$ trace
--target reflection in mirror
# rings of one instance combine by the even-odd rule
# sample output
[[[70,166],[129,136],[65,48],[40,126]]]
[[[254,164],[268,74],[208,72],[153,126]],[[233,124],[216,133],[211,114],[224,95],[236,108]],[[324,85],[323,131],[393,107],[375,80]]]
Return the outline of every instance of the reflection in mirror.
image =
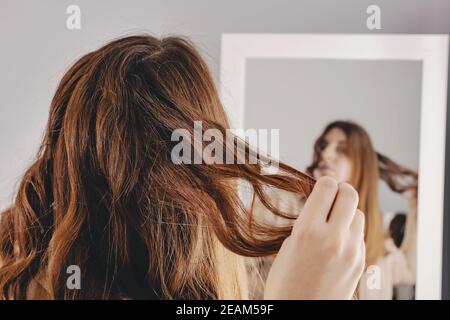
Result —
[[[285,161],[300,170],[306,170],[316,178],[326,175],[334,177],[338,181],[351,183],[359,193],[359,207],[365,214],[366,271],[360,281],[357,294],[359,299],[414,299],[416,262],[417,178],[419,147],[422,63],[418,61],[383,60],[292,59],[248,58],[246,69],[244,127],[249,128],[280,128],[280,160]],[[293,213],[301,211],[302,201],[291,194],[271,189],[274,203]],[[262,278],[270,265],[271,257],[261,262]],[[257,215],[264,215],[266,209],[257,201],[254,208]]]
[[[448,275],[447,260],[443,260],[443,253],[446,247],[442,240],[448,238],[443,229],[446,125],[449,36],[440,34],[259,34],[223,34],[221,56],[221,96],[230,116],[232,126],[239,128],[253,126],[252,121],[262,121],[258,116],[264,117],[264,102],[268,108],[271,121],[263,126],[284,128],[279,123],[281,115],[285,117],[286,125],[292,131],[287,133],[296,139],[295,147],[281,152],[281,158],[295,166],[304,168],[312,159],[311,145],[302,145],[314,141],[328,123],[337,120],[352,120],[360,125],[370,136],[376,151],[382,152],[396,163],[413,171],[417,170],[420,177],[417,196],[417,237],[411,241],[416,247],[414,295],[416,299],[442,299],[442,287],[446,291]],[[388,230],[391,218],[396,212],[390,204],[397,203],[402,212],[416,201],[410,199],[411,192],[399,194],[390,191],[382,182],[379,188],[378,204],[384,218],[384,230]],[[265,61],[275,60],[271,75],[269,69],[256,67],[256,71],[250,70],[259,58]],[[394,290],[393,297],[404,298],[404,289]],[[288,74],[278,62],[292,65],[292,72]],[[371,279],[374,287],[378,288],[379,278],[375,272]],[[260,81],[272,82],[263,89],[257,87]],[[258,111],[250,114],[252,99]],[[317,128],[314,132],[302,129],[311,125]],[[288,92],[300,92],[304,93],[294,97]],[[307,62],[299,74],[299,64]],[[382,140],[377,132],[383,132],[386,140]],[[298,114],[296,108],[303,108],[304,113]],[[365,112],[369,112],[370,118],[361,117]],[[349,107],[351,115],[344,119]],[[415,125],[415,130],[403,130]],[[242,192],[245,197],[252,193]],[[403,73],[410,76],[402,78]],[[252,90],[258,94],[252,96]]]

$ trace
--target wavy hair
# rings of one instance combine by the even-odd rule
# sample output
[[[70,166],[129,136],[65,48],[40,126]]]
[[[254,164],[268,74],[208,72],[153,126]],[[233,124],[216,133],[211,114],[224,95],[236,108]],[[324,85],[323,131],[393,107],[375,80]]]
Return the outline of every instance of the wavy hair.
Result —
[[[170,136],[175,129],[183,128],[192,133],[195,121],[202,121],[204,130],[215,128],[224,134],[229,125],[208,68],[195,48],[187,39],[176,37],[157,38],[147,35],[137,35],[117,39],[79,59],[64,75],[52,100],[45,137],[35,160],[23,176],[13,203],[0,217],[0,296],[6,299],[202,299],[245,298],[245,279],[240,276],[241,256],[258,257],[276,253],[293,228],[269,226],[255,219],[236,192],[238,180],[247,181],[253,188],[253,197],[258,197],[273,213],[288,219],[296,218],[273,207],[268,200],[263,187],[269,185],[308,196],[315,180],[280,162],[278,175],[263,175],[260,170],[267,159],[260,154],[257,164],[218,164],[174,164],[171,160],[171,151],[175,145]],[[67,269],[71,265],[80,266],[82,288],[77,291],[66,287]],[[254,151],[245,143],[241,145],[236,137],[231,147],[234,151],[241,147],[246,158]],[[192,145],[194,152],[199,152],[198,146]]]

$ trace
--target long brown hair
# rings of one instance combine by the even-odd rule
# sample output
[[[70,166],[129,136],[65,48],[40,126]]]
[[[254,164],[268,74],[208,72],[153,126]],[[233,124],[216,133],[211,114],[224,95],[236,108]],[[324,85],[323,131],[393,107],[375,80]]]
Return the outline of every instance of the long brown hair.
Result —
[[[316,141],[314,145],[313,163],[306,169],[311,175],[318,166],[321,159],[325,137],[329,131],[335,128],[342,130],[347,138],[347,154],[352,164],[352,176],[350,182],[359,193],[359,209],[363,211],[366,217],[365,221],[366,225],[365,231],[366,253],[366,257],[367,265],[375,264],[379,258],[385,254],[384,243],[384,235],[378,195],[379,179],[384,180],[393,192],[402,193],[409,190],[416,192],[418,178],[417,173],[398,164],[389,158],[375,151],[371,140],[367,132],[359,125],[350,121],[336,121],[327,125],[323,132]]]
[[[271,205],[264,192],[264,186],[269,185],[308,196],[315,180],[280,162],[278,175],[261,175],[262,164],[175,164],[171,161],[172,131],[182,127],[192,133],[195,120],[203,121],[203,131],[213,127],[225,134],[228,122],[208,68],[194,47],[188,40],[178,37],[156,38],[145,34],[118,39],[82,57],[64,75],[53,98],[44,140],[34,162],[25,173],[12,206],[0,216],[0,297],[8,299],[40,298],[73,299],[146,298],[193,299],[239,298],[246,297],[239,278],[239,256],[259,257],[276,253],[293,227],[272,227],[256,221],[236,193],[236,180],[241,179],[250,183],[256,196],[275,214],[294,219]],[[79,266],[82,276],[80,291],[68,289],[66,285],[67,269],[71,265]],[[246,158],[253,151],[244,144]],[[243,146],[236,139],[232,150]],[[36,282],[41,289],[42,295],[35,292]]]

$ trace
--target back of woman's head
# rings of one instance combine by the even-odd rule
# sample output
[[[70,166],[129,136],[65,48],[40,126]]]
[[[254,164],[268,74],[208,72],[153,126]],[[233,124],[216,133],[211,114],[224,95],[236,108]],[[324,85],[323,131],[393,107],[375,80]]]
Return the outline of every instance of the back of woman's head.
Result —
[[[237,256],[263,256],[276,252],[290,232],[290,228],[274,228],[255,221],[236,195],[236,179],[245,179],[252,185],[254,193],[274,214],[283,215],[267,201],[263,186],[267,184],[308,195],[314,180],[281,163],[281,174],[269,176],[261,175],[261,164],[174,164],[170,156],[175,143],[170,139],[174,130],[182,128],[193,134],[195,121],[202,121],[203,129],[214,128],[225,134],[228,122],[207,67],[191,43],[177,36],[160,39],[145,35],[118,39],[84,56],[69,69],[61,81],[52,102],[45,138],[35,161],[25,173],[13,205],[0,217],[0,296],[7,298],[27,298],[37,282],[47,298],[207,298],[240,297]],[[67,269],[72,264],[81,269],[81,290],[67,289]],[[244,144],[245,156],[250,154],[249,146]],[[241,146],[234,139],[233,151]],[[193,152],[200,152],[197,145],[192,144]]]

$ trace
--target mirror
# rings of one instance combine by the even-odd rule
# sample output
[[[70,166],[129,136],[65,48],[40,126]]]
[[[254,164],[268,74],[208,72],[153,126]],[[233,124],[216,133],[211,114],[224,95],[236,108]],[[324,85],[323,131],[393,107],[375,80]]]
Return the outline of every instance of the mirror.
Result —
[[[360,282],[359,295],[361,299],[439,299],[441,295],[443,190],[448,47],[448,37],[440,35],[277,35],[225,34],[222,39],[221,89],[224,102],[235,128],[254,129],[279,129],[279,159],[302,171],[308,168],[313,176],[330,175],[339,180],[351,182],[360,194],[360,204],[366,211],[366,246],[370,250],[366,271]],[[418,187],[404,190],[392,181],[396,180],[401,186],[414,185],[414,174],[418,174]],[[377,157],[377,170],[370,164],[369,153]],[[282,202],[296,201],[283,196]],[[380,177],[373,179],[374,173]]]

